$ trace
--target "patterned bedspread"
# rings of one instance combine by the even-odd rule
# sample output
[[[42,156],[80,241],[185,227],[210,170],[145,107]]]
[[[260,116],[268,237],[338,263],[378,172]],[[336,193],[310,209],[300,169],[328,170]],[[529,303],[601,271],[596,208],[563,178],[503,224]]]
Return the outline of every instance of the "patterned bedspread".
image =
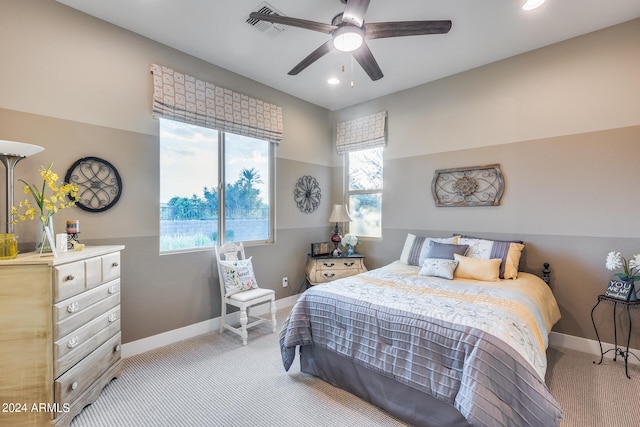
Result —
[[[287,371],[293,362],[297,346],[312,344],[334,352],[376,372],[383,374],[453,405],[473,426],[558,426],[562,412],[545,383],[547,337],[551,328],[560,316],[556,301],[545,283],[533,275],[520,273],[518,279],[487,282],[468,280],[451,281],[417,275],[419,268],[396,262],[380,269],[316,286],[306,291],[294,306],[280,333],[280,343],[284,367]]]

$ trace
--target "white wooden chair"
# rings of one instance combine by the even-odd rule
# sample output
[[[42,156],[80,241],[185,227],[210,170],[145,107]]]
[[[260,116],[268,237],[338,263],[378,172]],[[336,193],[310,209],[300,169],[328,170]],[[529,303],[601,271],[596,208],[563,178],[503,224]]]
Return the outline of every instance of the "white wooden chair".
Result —
[[[221,309],[220,332],[227,329],[234,333],[238,334],[242,339],[243,345],[247,345],[248,334],[247,329],[265,322],[271,323],[273,333],[276,333],[276,318],[275,291],[270,289],[256,288],[238,292],[227,295],[223,274],[223,268],[220,261],[234,261],[246,259],[243,244],[230,242],[220,246],[216,246],[215,249],[221,293]],[[249,324],[249,312],[251,307],[268,302],[270,303],[269,311],[271,315],[271,319],[259,317],[252,317]],[[240,314],[240,327],[235,327],[227,322],[227,304],[239,308]]]

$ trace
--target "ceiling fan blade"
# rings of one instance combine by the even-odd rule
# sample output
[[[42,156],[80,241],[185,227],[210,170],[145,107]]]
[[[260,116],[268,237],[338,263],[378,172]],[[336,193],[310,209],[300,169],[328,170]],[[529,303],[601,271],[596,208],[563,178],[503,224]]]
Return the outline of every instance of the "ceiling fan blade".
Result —
[[[351,53],[353,56],[373,81],[380,80],[383,76],[383,74],[367,44],[363,43],[361,47]]]
[[[439,21],[411,21],[389,22],[368,23],[364,25],[365,31],[365,39],[371,39],[397,37],[417,35],[440,34],[444,34],[448,33],[453,23],[449,20],[441,20]]]
[[[311,30],[329,34],[334,30],[338,28],[337,26],[323,23],[295,18],[287,17],[274,14],[267,14],[252,12],[249,18],[269,22]]]
[[[305,58],[290,71],[287,73],[290,75],[296,75],[323,56],[330,52],[334,49],[333,44],[333,40],[328,40]]]
[[[343,13],[342,20],[343,23],[351,24],[360,27],[363,25],[366,12],[369,6],[370,0],[347,0],[346,8]]]

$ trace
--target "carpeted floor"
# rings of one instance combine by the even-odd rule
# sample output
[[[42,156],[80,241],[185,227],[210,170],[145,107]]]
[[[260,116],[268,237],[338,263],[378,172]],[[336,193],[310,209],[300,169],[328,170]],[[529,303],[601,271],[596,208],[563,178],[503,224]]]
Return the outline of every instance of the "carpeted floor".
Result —
[[[276,334],[271,334],[268,327],[261,326],[250,331],[248,346],[243,347],[238,337],[228,332],[203,335],[126,359],[123,375],[106,387],[98,400],[74,419],[72,427],[104,427],[219,426],[223,427],[266,426],[380,426],[388,427],[408,425],[370,404],[323,381],[300,372],[297,361],[289,372],[285,372],[281,363]],[[561,349],[550,349],[547,384],[565,412],[562,427],[606,426],[640,426],[640,415],[636,409],[640,395],[640,366],[630,365],[630,380],[624,376],[624,364],[607,358],[601,366],[594,365],[592,355]],[[288,312],[288,308],[277,313],[280,323]]]

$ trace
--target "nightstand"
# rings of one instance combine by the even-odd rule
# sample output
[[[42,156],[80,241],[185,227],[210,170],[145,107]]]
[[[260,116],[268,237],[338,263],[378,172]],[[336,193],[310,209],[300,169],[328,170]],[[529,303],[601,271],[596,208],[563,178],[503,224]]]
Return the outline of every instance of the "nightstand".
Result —
[[[631,354],[633,356],[640,361],[637,355],[629,351],[629,344],[631,336],[632,324],[630,309],[633,308],[640,308],[640,301],[625,301],[617,299],[604,295],[598,295],[598,301],[591,311],[591,319],[593,324],[600,348],[601,358],[598,362],[592,362],[595,364],[601,364],[603,360],[603,356],[610,351],[614,351],[614,355],[613,360],[616,361],[617,356],[621,356],[625,362],[625,375],[630,379],[628,371],[628,359]],[[603,351],[602,345],[595,322],[593,315],[596,308],[601,302],[605,302],[606,304],[613,305],[613,318],[612,322],[614,330],[614,347],[606,351]],[[626,350],[618,346],[617,328],[616,321],[616,309],[619,305],[626,309],[629,323],[628,324],[629,329],[627,339]]]
[[[344,254],[340,256],[321,256],[313,257],[308,255],[306,270],[306,278],[310,285],[315,285],[332,281],[337,279],[354,275],[367,271],[364,262],[365,255],[355,253],[351,255]]]

